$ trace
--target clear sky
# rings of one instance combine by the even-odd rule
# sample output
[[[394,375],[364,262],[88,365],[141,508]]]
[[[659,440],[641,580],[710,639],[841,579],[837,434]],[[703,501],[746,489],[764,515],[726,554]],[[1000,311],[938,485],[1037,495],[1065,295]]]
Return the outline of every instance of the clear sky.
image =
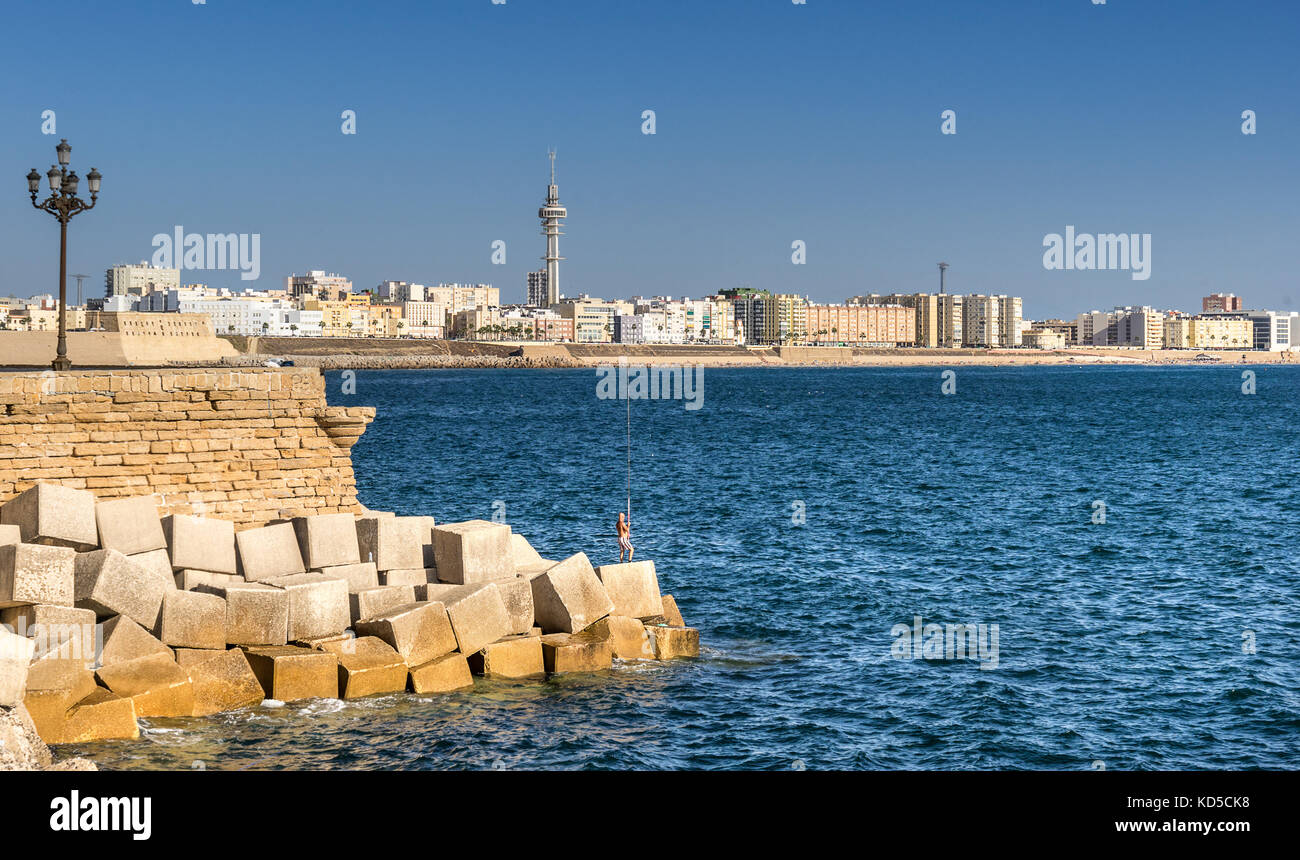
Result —
[[[950,262],[949,291],[1022,294],[1028,319],[1129,303],[1195,309],[1207,291],[1237,292],[1253,307],[1300,308],[1296,261],[1300,146],[1300,2],[1281,0],[809,0],[437,0],[406,2],[206,0],[11,2],[5,4],[7,38],[0,59],[0,153],[10,190],[0,210],[0,294],[48,292],[57,288],[57,223],[29,206],[23,175],[50,167],[58,138],[68,138],[80,174],[95,166],[105,175],[99,206],[71,222],[69,271],[90,273],[89,295],[101,294],[105,267],[151,257],[153,235],[175,230],[261,234],[261,279],[246,283],[233,271],[183,272],[182,281],[232,287],[281,287],[288,272],[322,269],[348,275],[359,290],[384,280],[493,282],[507,301],[523,301],[525,278],[545,249],[535,212],[545,196],[548,146],[557,148],[561,200],[568,207],[562,288],[610,297],[640,294],[700,295],[741,284],[839,302],[851,294],[936,289],[938,260]],[[1043,238],[1069,225],[1084,233],[1152,233],[1151,278],[1135,282],[1126,271],[1045,271]],[[941,135],[941,113],[956,111],[957,134]],[[1256,111],[1257,135],[1243,135],[1241,113]],[[791,263],[793,241],[807,242],[807,264]],[[656,111],[656,135],[642,134],[642,111]],[[56,111],[57,135],[41,134],[45,110]],[[356,135],[341,133],[344,110],[356,111]],[[506,241],[507,263],[491,263],[494,240]]]

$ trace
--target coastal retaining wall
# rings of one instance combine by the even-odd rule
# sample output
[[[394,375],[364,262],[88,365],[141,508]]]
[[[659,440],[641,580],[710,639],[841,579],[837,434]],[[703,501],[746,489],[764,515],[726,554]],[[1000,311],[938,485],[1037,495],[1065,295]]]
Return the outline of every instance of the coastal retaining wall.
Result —
[[[67,333],[68,357],[78,367],[119,367],[216,362],[239,354],[230,343],[214,336],[207,314],[153,313],[108,313],[90,312],[87,323],[102,331],[71,331]],[[57,351],[57,331],[35,331],[31,332],[0,332],[0,367],[49,367]]]
[[[282,516],[359,511],[350,449],[373,418],[375,410],[365,407],[331,407],[326,403],[325,381],[318,368],[295,368],[86,370],[0,373],[0,502],[42,481],[91,490],[100,499],[155,493],[162,514],[201,513],[235,521],[239,527],[259,525]]]

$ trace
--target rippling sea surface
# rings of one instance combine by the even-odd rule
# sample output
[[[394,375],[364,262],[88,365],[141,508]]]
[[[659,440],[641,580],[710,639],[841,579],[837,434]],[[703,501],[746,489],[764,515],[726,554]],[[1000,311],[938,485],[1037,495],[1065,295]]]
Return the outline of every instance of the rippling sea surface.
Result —
[[[193,720],[147,720],[141,741],[77,746],[105,767],[238,769],[329,768],[1220,769],[1300,767],[1300,577],[1300,457],[1296,456],[1300,368],[1256,367],[1258,394],[1243,395],[1241,367],[956,368],[956,394],[940,394],[940,369],[706,369],[703,408],[691,412],[679,401],[633,401],[633,540],[703,639],[699,660],[619,665],[609,673],[522,684],[482,682],[471,693],[298,703]],[[611,521],[626,502],[624,402],[597,399],[591,370],[357,371],[354,394],[342,394],[340,373],[328,373],[331,404],[377,406],[378,417],[353,450],[361,501],[373,509],[432,514],[440,521],[490,517],[497,509],[548,558],[586,551],[597,565],[618,559]],[[915,623],[998,625],[997,660],[895,659],[893,626]]]

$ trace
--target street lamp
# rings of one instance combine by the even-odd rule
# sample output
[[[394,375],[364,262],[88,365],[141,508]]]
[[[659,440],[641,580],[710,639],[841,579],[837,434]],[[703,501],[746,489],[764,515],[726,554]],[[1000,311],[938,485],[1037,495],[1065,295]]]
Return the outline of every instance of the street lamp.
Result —
[[[91,196],[89,204],[76,195],[80,179],[74,171],[69,171],[71,148],[64,138],[56,147],[59,165],[51,167],[46,174],[52,194],[45,201],[38,202],[41,175],[33,168],[26,177],[33,206],[54,215],[60,222],[59,324],[56,356],[51,365],[55,371],[71,370],[71,363],[67,356],[66,339],[66,273],[67,223],[75,215],[95,206],[103,176],[93,167],[85,179]]]

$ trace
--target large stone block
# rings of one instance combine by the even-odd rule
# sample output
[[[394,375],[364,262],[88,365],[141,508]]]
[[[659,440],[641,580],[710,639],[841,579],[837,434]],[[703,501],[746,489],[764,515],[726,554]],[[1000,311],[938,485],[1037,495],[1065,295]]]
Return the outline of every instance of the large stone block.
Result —
[[[337,698],[339,690],[338,659],[334,654],[324,651],[291,646],[270,646],[266,647],[251,647],[242,649],[260,684],[266,698],[285,702],[311,698]]]
[[[655,660],[655,653],[645,626],[639,619],[620,615],[610,615],[590,627],[588,631],[599,637],[607,638],[611,645],[614,658],[625,660]]]
[[[21,530],[18,525],[6,524],[0,524],[0,545],[6,545],[21,543]]]
[[[19,635],[35,640],[37,657],[56,649],[65,643],[75,641],[85,652],[87,659],[93,661],[95,650],[95,633],[96,617],[94,611],[61,605],[35,604],[7,608],[0,611],[0,623]]]
[[[357,636],[373,636],[384,641],[400,654],[408,666],[418,666],[456,650],[457,642],[445,606],[437,601],[403,605],[356,623]]]
[[[638,618],[662,615],[664,608],[653,560],[646,561],[603,565],[595,568],[595,573],[603,585],[613,604],[612,614]]]
[[[361,560],[357,536],[356,520],[351,514],[341,513],[307,516],[294,518],[293,524],[304,563],[312,569],[341,565],[358,564]]]
[[[349,595],[351,622],[354,624],[373,617],[393,608],[415,602],[417,599],[414,586],[395,586],[371,587]]]
[[[293,525],[289,523],[278,523],[237,532],[235,536],[239,571],[247,581],[256,582],[278,577],[304,573],[306,570]]]
[[[159,549],[165,549],[167,545],[154,496],[134,496],[98,502],[95,506],[95,516],[98,529],[100,546],[105,549],[114,549],[126,555],[132,555]]]
[[[361,636],[348,642],[326,643],[318,647],[336,655],[338,659],[338,690],[340,698],[351,699],[371,695],[405,691],[408,672],[408,666],[399,654],[385,642],[373,636]]]
[[[63,743],[68,708],[71,701],[70,691],[61,689],[33,689],[29,687],[26,692],[22,703],[28,714],[41,740],[48,745]],[[87,695],[96,688],[92,680],[90,691],[82,695]]]
[[[512,532],[511,539],[512,555],[517,575],[525,576],[543,572],[557,562],[544,559],[540,555],[523,536]]]
[[[529,636],[508,637],[489,644],[467,657],[471,672],[488,678],[518,680],[544,678],[546,673],[542,651],[541,638]]]
[[[14,607],[29,604],[44,604],[72,606],[75,593],[75,551],[66,547],[20,543],[0,546],[0,607]]]
[[[231,649],[211,658],[193,663],[186,670],[193,684],[194,704],[194,716],[202,716],[257,705],[264,699],[263,688],[241,649]]]
[[[379,585],[402,585],[423,586],[436,581],[436,569],[430,568],[417,568],[407,569],[396,569],[385,571],[379,573]]]
[[[281,588],[289,594],[288,640],[294,640],[328,636],[339,633],[348,628],[352,622],[347,581],[313,573],[306,573],[267,580],[267,584]]]
[[[11,708],[22,704],[26,691],[29,668],[35,649],[35,642],[0,627],[0,707]]]
[[[234,522],[217,519],[186,515],[171,515],[162,519],[162,526],[172,564],[176,570],[191,568],[215,573],[236,574],[237,568]]]
[[[27,692],[52,690],[67,693],[69,702],[74,702],[93,692],[96,687],[92,661],[65,655],[64,650],[60,649],[41,656],[36,656],[29,668],[27,679]]]
[[[669,594],[663,594],[662,599],[664,610],[663,615],[669,626],[682,627],[687,627],[673,595]]]
[[[226,621],[227,609],[225,600],[217,595],[202,592],[173,590],[166,593],[163,600],[158,629],[158,636],[165,645],[184,648],[207,649],[224,649],[226,645]]]
[[[571,634],[564,633],[543,635],[539,640],[546,671],[552,673],[595,672],[612,668],[613,647],[609,638],[589,629],[581,633]]]
[[[473,687],[474,683],[472,674],[466,657],[459,653],[452,653],[426,663],[409,668],[408,687],[412,693],[423,694],[449,692]]]
[[[379,587],[381,583],[379,574],[374,564],[369,561],[356,564],[331,566],[320,569],[319,573],[326,576],[345,580],[348,584],[348,591],[354,593],[365,589]]]
[[[178,588],[186,591],[199,590],[200,586],[213,585],[228,585],[234,583],[243,583],[247,581],[239,574],[228,574],[188,568],[174,573],[174,579]]]
[[[698,629],[651,624],[646,627],[657,660],[667,660],[682,657],[699,657],[699,633]]]
[[[176,648],[173,650],[177,664],[188,671],[192,667],[200,663],[220,656],[226,653],[226,649],[210,649]]]
[[[113,693],[100,687],[68,709],[62,743],[86,743],[103,740],[136,739],[140,736],[134,699]]]
[[[194,690],[189,675],[170,656],[164,657],[147,657],[101,667],[96,674],[100,684],[120,696],[129,697],[134,701],[136,716],[178,717],[191,716],[194,709]]]
[[[511,546],[511,528],[507,525],[480,520],[440,525],[433,529],[436,565],[439,579],[445,583],[462,584],[478,583],[511,577],[516,574]]]
[[[140,565],[115,549],[105,549],[76,555],[74,572],[76,604],[80,607],[93,609],[100,617],[118,614],[127,615],[147,629],[155,629],[163,598],[167,592],[176,590],[175,580],[170,576],[161,576],[157,570]]]
[[[164,548],[126,556],[133,561],[151,571],[158,579],[167,578],[175,582],[175,575],[167,552]]]
[[[0,510],[0,522],[19,526],[22,542],[69,547],[81,552],[98,546],[98,535],[95,518],[95,497],[91,492],[55,484],[37,484],[3,504]]]
[[[102,649],[99,655],[98,665],[104,666],[128,662],[147,657],[162,657],[170,659],[173,653],[165,644],[129,617],[121,615],[108,618],[102,625]]]
[[[535,621],[546,633],[578,633],[613,612],[613,604],[585,554],[579,552],[530,579],[533,594]]]
[[[226,601],[225,635],[227,644],[246,646],[284,646],[288,641],[290,606],[290,596],[285,590],[261,583],[244,582],[220,586],[200,586],[199,590],[219,596]]]
[[[491,582],[468,585],[429,584],[426,588],[428,600],[442,603],[446,608],[461,653],[471,654],[507,635],[511,627],[510,617],[498,587]]]
[[[499,589],[510,620],[508,635],[526,634],[532,629],[534,622],[534,608],[531,584],[527,578],[517,576],[506,579],[492,581]]]
[[[361,560],[371,562],[381,571],[399,569],[424,568],[423,553],[424,538],[428,530],[422,518],[416,517],[363,518],[355,522]]]

